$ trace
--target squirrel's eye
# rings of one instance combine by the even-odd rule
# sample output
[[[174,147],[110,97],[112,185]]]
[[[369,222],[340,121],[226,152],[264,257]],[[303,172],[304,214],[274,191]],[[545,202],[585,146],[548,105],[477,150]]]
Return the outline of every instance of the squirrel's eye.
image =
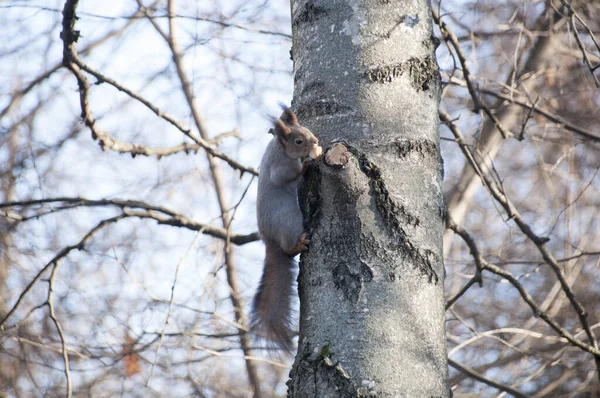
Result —
[[[296,145],[301,145],[303,144],[303,140],[301,139],[296,139],[295,142]]]

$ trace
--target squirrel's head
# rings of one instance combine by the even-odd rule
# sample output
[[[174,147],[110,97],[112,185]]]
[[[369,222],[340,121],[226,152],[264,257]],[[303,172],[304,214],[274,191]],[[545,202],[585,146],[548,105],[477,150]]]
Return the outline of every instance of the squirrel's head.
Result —
[[[315,151],[318,146],[318,140],[311,131],[299,124],[298,119],[292,110],[286,107],[281,117],[275,121],[274,134],[282,145],[287,156],[293,159],[305,158]]]

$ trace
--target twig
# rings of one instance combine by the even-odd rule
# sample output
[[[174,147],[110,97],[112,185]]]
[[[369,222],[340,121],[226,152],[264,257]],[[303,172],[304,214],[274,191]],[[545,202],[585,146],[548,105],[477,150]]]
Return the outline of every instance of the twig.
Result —
[[[528,396],[509,386],[505,384],[498,382],[493,381],[489,379],[472,369],[466,366],[460,364],[452,359],[448,359],[449,365],[458,370],[466,374],[470,377],[485,384],[493,387],[497,389],[511,394],[518,398],[528,398]]]
[[[592,65],[587,53],[587,50],[579,35],[575,21],[576,13],[572,6],[564,0],[562,0],[563,5],[569,10],[570,17],[569,18],[569,23],[572,30],[578,46],[582,54],[583,59],[590,72],[591,75],[594,80],[596,87],[600,88],[600,82],[598,78],[595,74],[595,70],[598,66],[595,67]],[[600,52],[600,47],[595,39],[592,31],[585,25],[581,19],[577,15],[577,19],[587,28],[591,35],[596,46]]]
[[[585,343],[573,335],[559,324],[537,305],[534,300],[521,283],[509,272],[493,264],[489,263],[478,254],[477,260],[482,266],[483,270],[486,270],[504,278],[515,287],[523,299],[530,307],[536,317],[540,317],[563,337],[567,339],[572,344],[592,354],[597,357],[600,357],[600,351],[597,347]],[[470,248],[473,247],[471,253],[479,253],[475,246],[475,242],[472,236],[464,229],[455,224],[450,223],[448,227],[461,237]],[[589,324],[586,330],[584,326],[585,333],[588,334]]]
[[[20,99],[26,95],[36,86],[48,78],[63,66],[62,61],[47,70],[32,80],[23,88],[12,95],[10,103],[0,112],[0,120],[18,103]],[[136,21],[135,16],[142,16],[141,10],[137,10],[133,15],[128,17],[131,19],[121,27],[94,41],[80,51],[80,54],[86,54],[111,38],[122,33],[126,29]],[[158,3],[158,0],[153,3],[153,5]]]
[[[481,281],[481,275],[478,270],[476,275],[468,281],[465,285],[456,295],[451,298],[447,300],[445,307],[446,310],[449,310],[456,302],[456,301],[466,293],[472,285]]]
[[[455,34],[449,29],[447,25],[440,17],[437,11],[434,7],[431,7],[432,14],[434,22],[438,25],[445,41],[449,41],[454,49],[460,62],[463,75],[467,85],[468,90],[474,104],[474,112],[478,113],[482,109],[494,123],[499,131],[505,139],[515,135],[504,128],[496,116],[489,107],[482,102],[479,97],[477,92],[478,90],[474,85],[472,75],[468,66],[466,57],[463,52],[459,42]]]
[[[549,120],[560,125],[565,129],[586,138],[600,143],[600,136],[598,136],[589,130],[583,128],[567,121],[549,111],[532,104],[528,101],[520,100],[510,96],[487,89],[480,88],[479,91],[486,94],[491,95],[497,98],[505,100],[518,105],[527,109],[533,110],[535,113],[543,116]],[[456,78],[452,78],[449,83],[460,85],[467,85],[464,81]]]
[[[205,17],[177,14],[173,17],[181,19],[188,19],[202,22],[206,22],[219,25],[226,28],[231,27],[254,33],[276,36],[291,40],[292,36],[289,34],[281,32],[270,31],[265,29],[255,28],[236,23],[213,19]],[[123,15],[113,16],[87,12],[82,12],[79,14],[89,17],[107,20],[115,20],[119,19],[134,20],[142,18],[137,11],[134,15]],[[17,7],[22,8],[32,8],[38,10],[58,13],[60,10],[56,8],[25,4],[12,4],[7,6],[0,6],[0,9],[7,8],[13,8]],[[168,15],[156,15],[155,18],[166,18]],[[157,1],[155,3],[144,8],[153,8]]]
[[[47,302],[49,309],[49,315],[55,325],[61,340],[63,361],[65,369],[64,370],[67,386],[67,392],[66,394],[67,398],[71,398],[72,394],[72,386],[68,353],[68,348],[62,328],[56,316],[53,303],[54,284],[59,265],[59,259],[53,263],[53,267],[50,278],[48,291]]]
[[[71,245],[64,248],[49,262],[44,266],[20,294],[16,302],[0,323],[0,331],[4,331],[6,323],[22,302],[25,296],[41,278],[44,273],[53,265],[69,254],[72,250],[82,250],[94,234],[103,228],[124,218],[126,215],[118,215],[118,216],[103,220],[88,232],[79,242],[74,245]]]
[[[179,272],[181,265],[186,258],[190,255],[193,249],[197,248],[198,243],[202,233],[201,229],[196,235],[192,243],[189,247],[185,255],[181,257],[176,267],[173,283],[171,287],[171,293],[169,301],[167,316],[161,332],[157,347],[155,353],[155,359],[152,365],[150,370],[150,374],[147,381],[146,386],[150,386],[149,385],[153,376],[155,366],[158,361],[159,356],[159,352],[162,346],[167,326],[169,322],[171,315],[174,297],[175,287],[177,283]]]
[[[201,147],[212,156],[222,159],[235,169],[239,170],[242,174],[246,172],[258,176],[257,170],[245,166],[228,156],[217,151],[205,138],[196,136],[191,130],[184,127],[172,117],[166,115],[151,103],[132,91],[120,85],[115,81],[89,67],[79,58],[76,47],[76,43],[79,37],[79,32],[74,29],[76,19],[75,12],[79,0],[67,0],[63,12],[63,29],[61,36],[63,43],[63,63],[73,73],[77,80],[79,88],[81,115],[85,125],[91,130],[93,139],[98,140],[103,150],[107,148],[122,153],[129,153],[133,156],[140,155],[150,156],[155,155],[159,157],[169,155],[183,151],[196,150]],[[83,73],[82,69],[93,75],[101,82],[106,82],[140,102],[149,108],[158,116],[169,122],[194,141],[194,144],[184,144],[171,148],[150,148],[137,144],[133,144],[121,141],[100,130],[97,126],[90,108],[88,97],[91,85]]]
[[[539,95],[529,109],[527,114],[524,120],[523,119],[521,130],[518,136],[518,140],[521,141],[524,139],[525,132],[527,124],[528,123],[532,116],[532,112],[533,112],[539,100]]]
[[[202,231],[202,233],[220,239],[227,239],[228,235],[227,229],[206,224],[199,223],[192,220],[183,215],[163,207],[135,200],[113,199],[103,199],[95,200],[78,197],[57,197],[22,201],[16,201],[0,203],[0,209],[14,207],[27,207],[46,204],[53,204],[52,212],[71,209],[77,207],[89,207],[114,206],[122,210],[124,215],[128,217],[135,217],[155,220],[160,224],[184,228],[195,231]],[[237,245],[242,245],[260,240],[258,233],[254,232],[249,234],[229,234],[230,242]],[[25,216],[11,212],[5,211],[5,215],[0,212],[0,215],[25,221],[32,218],[36,218],[43,215],[37,214],[30,216]]]

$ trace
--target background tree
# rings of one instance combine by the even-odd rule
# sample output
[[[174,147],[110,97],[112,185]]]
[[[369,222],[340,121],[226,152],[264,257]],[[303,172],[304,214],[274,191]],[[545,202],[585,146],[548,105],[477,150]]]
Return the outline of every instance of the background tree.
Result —
[[[278,114],[277,100],[289,103],[292,92],[289,3],[282,1],[170,1],[84,2],[79,6],[74,34],[60,37],[63,25],[64,0],[38,3],[15,1],[0,3],[3,41],[0,45],[0,240],[0,385],[7,396],[62,396],[70,389],[75,396],[247,396],[259,388],[265,396],[283,395],[291,360],[279,357],[246,333],[245,316],[258,281],[262,249],[254,230],[255,169],[268,139],[269,117]],[[447,333],[451,386],[456,396],[593,396],[598,394],[599,241],[598,236],[599,145],[598,106],[600,3],[593,1],[472,1],[432,3],[434,34],[442,42],[436,52],[442,79],[440,130],[449,231],[444,235]],[[298,110],[317,134],[332,128],[301,105],[322,106],[299,93]],[[316,17],[326,2],[309,2],[306,9]],[[407,32],[413,20],[398,18],[397,31]],[[388,154],[383,163],[406,161]],[[391,193],[405,188],[387,185]],[[397,7],[391,1],[377,7]]]

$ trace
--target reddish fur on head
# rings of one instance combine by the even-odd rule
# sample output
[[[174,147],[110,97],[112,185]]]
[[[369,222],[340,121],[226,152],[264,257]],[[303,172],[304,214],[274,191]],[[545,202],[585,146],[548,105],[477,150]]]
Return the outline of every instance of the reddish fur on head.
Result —
[[[295,113],[289,108],[282,104],[279,104],[282,106],[283,112],[280,118],[284,123],[289,124],[294,124],[298,125],[299,121]]]
[[[290,158],[295,159],[303,158],[309,156],[310,152],[318,145],[318,139],[314,136],[310,130],[300,125],[297,116],[290,108],[284,107],[284,111],[280,118],[274,121],[274,133],[285,150],[285,152]]]

